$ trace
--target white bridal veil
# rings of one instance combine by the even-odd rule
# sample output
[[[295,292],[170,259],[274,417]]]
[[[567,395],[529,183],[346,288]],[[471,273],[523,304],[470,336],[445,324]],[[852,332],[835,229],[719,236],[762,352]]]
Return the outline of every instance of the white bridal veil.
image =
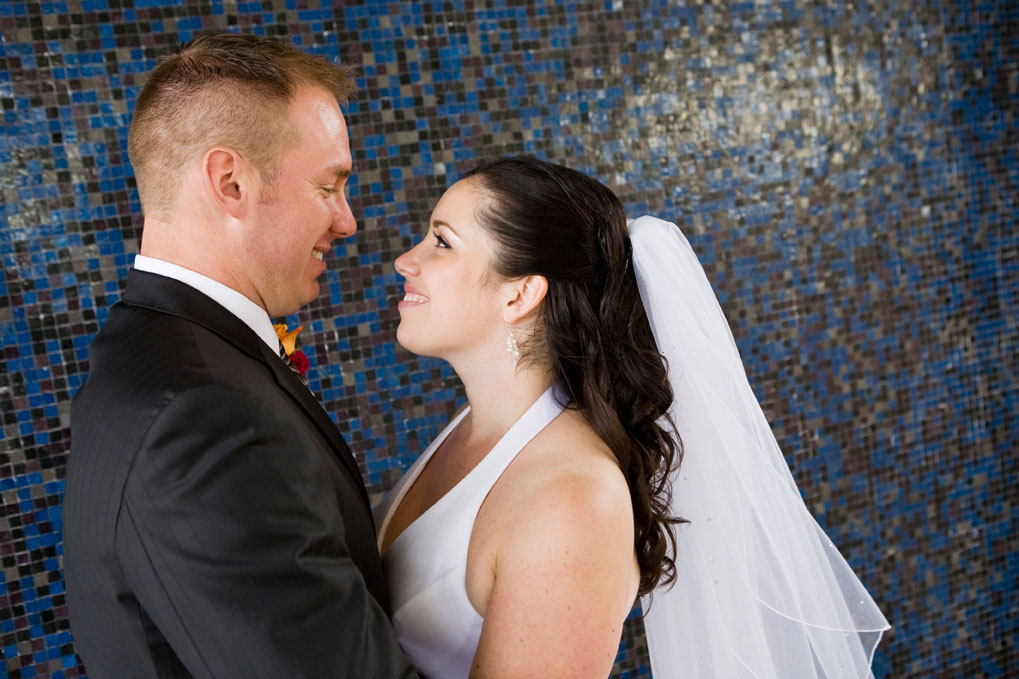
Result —
[[[678,527],[677,579],[672,589],[660,589],[642,601],[653,676],[657,679],[863,679],[870,676],[873,651],[889,625],[869,594],[806,508],[776,440],[750,386],[728,324],[695,253],[676,225],[647,215],[629,222],[634,267],[643,302],[659,349],[667,359],[675,400],[672,412],[686,455],[673,480],[672,512],[691,522]]]

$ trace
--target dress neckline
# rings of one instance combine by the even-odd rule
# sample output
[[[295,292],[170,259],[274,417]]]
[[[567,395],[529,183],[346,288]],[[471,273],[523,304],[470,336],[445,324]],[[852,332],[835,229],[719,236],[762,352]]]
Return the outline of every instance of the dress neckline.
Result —
[[[384,509],[385,513],[382,522],[377,531],[377,545],[381,556],[385,557],[405,534],[468,477],[476,470],[480,462],[448,492],[441,497],[405,527],[394,539],[383,553],[382,548],[392,517],[434,453],[471,410],[468,404],[459,414],[454,417],[412,465],[401,479],[391,499]]]
[[[478,477],[497,469],[497,477],[515,457],[517,452],[550,422],[562,409],[557,396],[557,388],[553,384],[542,394],[471,470],[450,489],[410,523],[395,537],[383,553],[382,548],[393,516],[435,452],[471,410],[469,405],[450,422],[408,470],[383,507],[383,518],[377,532],[377,546],[384,560],[404,538],[455,498]],[[519,440],[519,445],[512,445]]]

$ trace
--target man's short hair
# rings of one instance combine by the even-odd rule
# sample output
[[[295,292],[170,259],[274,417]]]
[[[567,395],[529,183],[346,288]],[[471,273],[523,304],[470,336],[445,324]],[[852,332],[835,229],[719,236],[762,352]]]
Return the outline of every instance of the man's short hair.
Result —
[[[207,33],[182,46],[178,53],[163,58],[149,76],[137,100],[129,133],[128,148],[144,213],[166,217],[177,198],[179,174],[186,162],[219,145],[232,148],[257,168],[264,182],[271,185],[277,177],[284,150],[297,144],[297,133],[290,121],[290,107],[299,86],[318,86],[330,91],[342,105],[356,90],[352,68],[310,55],[288,44],[249,34]]]

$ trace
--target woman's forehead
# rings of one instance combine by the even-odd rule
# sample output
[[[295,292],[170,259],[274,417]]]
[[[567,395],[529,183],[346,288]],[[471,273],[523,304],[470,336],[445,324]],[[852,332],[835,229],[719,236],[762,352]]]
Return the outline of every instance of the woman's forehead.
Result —
[[[477,183],[468,178],[457,182],[446,191],[435,206],[431,216],[431,222],[434,226],[438,222],[443,223],[456,233],[459,237],[466,238],[479,230],[477,222],[477,214],[483,203],[489,200],[488,196],[478,188]]]

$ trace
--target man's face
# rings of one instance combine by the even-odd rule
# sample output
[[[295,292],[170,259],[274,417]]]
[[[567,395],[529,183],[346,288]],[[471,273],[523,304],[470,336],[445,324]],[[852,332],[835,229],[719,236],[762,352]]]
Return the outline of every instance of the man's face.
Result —
[[[262,186],[254,219],[245,234],[243,270],[257,299],[271,316],[289,315],[315,299],[319,292],[318,278],[327,267],[323,259],[330,251],[333,239],[352,236],[356,230],[356,224],[345,196],[345,184],[351,170],[351,157],[345,121],[333,96],[323,88],[305,87],[298,91],[291,109],[291,120],[298,135],[298,145],[284,152],[276,181],[271,186]]]

